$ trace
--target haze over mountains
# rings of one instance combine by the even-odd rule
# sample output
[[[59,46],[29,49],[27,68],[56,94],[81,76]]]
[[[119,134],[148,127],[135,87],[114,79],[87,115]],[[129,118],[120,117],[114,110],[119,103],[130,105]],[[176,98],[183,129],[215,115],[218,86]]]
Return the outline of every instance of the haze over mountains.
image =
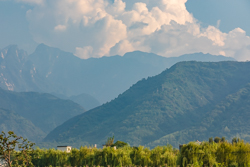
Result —
[[[84,113],[69,120],[52,131],[44,140],[46,142],[69,143],[78,146],[86,143],[90,145],[96,144],[103,145],[107,138],[114,135],[117,140],[121,140],[127,142],[131,145],[141,145],[154,146],[158,145],[173,144],[176,148],[179,144],[195,140],[206,140],[210,137],[216,135],[224,135],[230,138],[237,136],[249,140],[249,113],[248,108],[249,104],[250,62],[234,62],[233,61],[216,63],[208,62],[185,62],[177,63],[169,69],[156,76],[141,80],[115,99],[108,103]]]
[[[163,57],[150,53],[146,53],[138,51],[128,53],[123,56],[116,56],[99,58],[81,59],[68,52],[65,52],[55,48],[49,47],[43,44],[40,44],[32,55],[27,55],[25,51],[17,49],[17,46],[10,46],[3,49],[0,52],[2,56],[1,63],[1,87],[6,89],[18,91],[33,91],[50,93],[67,97],[79,95],[83,93],[91,96],[98,100],[100,103],[104,103],[113,99],[126,90],[133,84],[140,80],[149,76],[153,76],[158,74],[164,70],[170,67],[177,62],[182,61],[194,60],[199,61],[216,61],[235,60],[232,58],[221,56],[215,56],[208,54],[199,53],[170,58]],[[97,106],[97,102],[92,102],[95,104],[87,108],[93,108]]]
[[[22,135],[34,141],[41,141],[43,137],[52,130],[59,125],[60,125],[68,119],[85,112],[85,109],[78,104],[73,102],[69,100],[63,100],[49,94],[32,92],[16,92],[0,89],[0,95],[1,117],[2,120],[0,124],[1,130],[14,130],[18,135]]]
[[[27,61],[28,56],[26,52],[22,50],[19,50],[16,45],[11,45],[1,50],[0,51],[0,56],[1,54],[0,61],[1,68],[0,83],[1,87],[8,90],[23,91],[42,91],[50,87],[44,80],[44,79],[36,70],[36,69],[32,63],[33,62]]]
[[[31,141],[36,142],[38,142],[46,136],[46,133],[41,130],[41,129],[37,127],[29,120],[19,115],[15,112],[10,110],[0,108],[0,128],[1,132],[4,131],[4,132],[13,131],[18,135],[23,136],[21,137],[27,138]]]

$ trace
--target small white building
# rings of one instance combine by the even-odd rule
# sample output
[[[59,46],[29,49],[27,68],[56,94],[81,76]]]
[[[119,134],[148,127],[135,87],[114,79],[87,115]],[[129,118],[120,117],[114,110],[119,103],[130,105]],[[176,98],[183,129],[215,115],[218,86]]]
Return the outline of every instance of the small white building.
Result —
[[[72,146],[57,146],[57,150],[66,151],[67,153],[71,152]]]

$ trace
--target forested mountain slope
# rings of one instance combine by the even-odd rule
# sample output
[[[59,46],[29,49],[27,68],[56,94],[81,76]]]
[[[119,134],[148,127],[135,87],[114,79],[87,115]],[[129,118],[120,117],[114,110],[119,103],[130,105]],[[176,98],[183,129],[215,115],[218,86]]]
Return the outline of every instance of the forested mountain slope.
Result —
[[[209,137],[214,137],[216,136],[221,137],[223,136],[230,141],[235,137],[238,137],[246,141],[250,142],[250,122],[249,124],[250,116],[250,84],[247,85],[235,93],[229,95],[223,100],[219,103],[212,108],[214,109],[209,110],[201,121],[197,126],[186,128],[180,131],[175,132],[167,135],[159,139],[148,144],[148,146],[154,147],[162,143],[170,143],[176,147],[180,144],[185,143],[188,141],[197,140],[203,141],[204,140],[208,140]]]
[[[114,135],[117,140],[122,140],[133,145],[145,145],[161,138],[167,135],[190,128],[200,126],[202,120],[218,105],[229,95],[235,93],[246,86],[250,81],[250,62],[220,62],[216,63],[208,62],[204,63],[200,62],[182,62],[176,64],[169,69],[156,76],[141,80],[115,99],[110,102],[73,118],[63,124],[55,129],[45,138],[45,142],[64,142],[79,144],[83,143],[96,144],[103,144],[108,137]],[[159,143],[164,145],[164,142]]]
[[[16,113],[12,111],[0,108],[0,130],[6,132],[10,131],[14,131],[18,136],[23,136],[21,137],[27,138],[31,141],[40,141],[47,135],[42,130],[34,125],[31,121],[26,119],[22,117]]]
[[[9,110],[14,112],[18,115],[30,121],[34,125],[38,128],[41,129],[44,134],[48,133],[56,127],[64,122],[69,119],[86,111],[85,109],[79,105],[69,100],[63,100],[49,94],[32,92],[16,92],[4,90],[0,88],[0,108]],[[12,126],[10,121],[8,129]]]

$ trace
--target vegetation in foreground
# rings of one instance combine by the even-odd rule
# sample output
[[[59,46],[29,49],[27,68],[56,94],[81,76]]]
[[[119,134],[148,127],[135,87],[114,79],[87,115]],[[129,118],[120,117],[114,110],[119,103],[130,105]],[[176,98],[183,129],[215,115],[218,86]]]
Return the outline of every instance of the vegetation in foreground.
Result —
[[[188,166],[199,167],[205,166],[224,167],[243,167],[250,166],[250,144],[240,140],[232,144],[226,141],[224,142],[213,143],[205,142],[200,143],[194,142],[190,142],[182,147],[181,151],[174,149],[171,145],[163,146],[158,146],[151,150],[142,146],[136,147],[125,146],[125,147],[114,149],[114,147],[107,147],[102,149],[83,147],[79,149],[73,149],[71,153],[68,153],[51,149],[47,150],[39,149],[34,150],[34,153],[32,159],[32,163],[36,166],[99,166],[108,166],[112,167],[119,166],[152,166],[156,167],[161,166],[170,166],[174,167],[177,166],[184,167]]]
[[[121,166],[155,166],[153,167],[162,166],[177,166],[184,167],[188,166],[199,167],[207,166],[220,167],[241,167],[250,166],[250,144],[246,143],[242,140],[235,138],[230,142],[226,141],[224,137],[220,138],[219,137],[209,138],[209,141],[201,142],[192,142],[182,145],[180,150],[174,148],[170,145],[164,146],[158,146],[151,150],[148,148],[142,146],[136,147],[132,147],[123,142],[119,141],[113,144],[114,137],[108,139],[103,149],[92,147],[80,147],[80,149],[73,148],[70,153],[69,153],[53,149],[30,149],[33,144],[17,145],[21,142],[15,142],[21,138],[17,137],[13,132],[9,132],[9,137],[3,131],[0,137],[1,141],[0,145],[0,154],[5,156],[6,151],[11,154],[9,166],[35,166],[39,167],[50,166],[74,166],[78,167],[83,166],[108,166],[112,167]],[[5,148],[6,144],[11,143],[13,149]],[[14,149],[16,145],[23,149],[20,151],[15,151]],[[25,138],[24,142],[28,142]]]

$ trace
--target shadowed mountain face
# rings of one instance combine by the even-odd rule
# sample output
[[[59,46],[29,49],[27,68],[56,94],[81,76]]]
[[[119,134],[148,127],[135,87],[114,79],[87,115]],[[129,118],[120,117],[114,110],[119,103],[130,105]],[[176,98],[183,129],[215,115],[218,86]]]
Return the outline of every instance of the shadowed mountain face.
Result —
[[[226,62],[212,63],[190,62],[182,62],[175,65],[169,69],[154,77],[141,80],[115,99],[110,102],[71,119],[55,129],[46,137],[44,141],[48,141],[65,142],[74,141],[79,144],[83,142],[91,144],[103,144],[108,137],[115,135],[116,139],[125,141],[133,145],[146,145],[167,135],[186,129],[194,127],[200,127],[200,121],[206,118],[209,113],[229,95],[235,93],[246,86],[250,81],[250,62]],[[220,121],[220,116],[216,122]],[[163,142],[158,144],[167,144]]]
[[[18,136],[22,136],[23,138],[27,138],[31,141],[33,142],[40,141],[46,136],[46,132],[45,134],[41,129],[37,127],[29,120],[19,115],[13,111],[8,110],[4,109],[0,109],[0,127],[1,131],[7,132],[10,131],[14,131]]]
[[[81,114],[85,112],[84,108],[77,104],[69,100],[63,100],[49,94],[38,93],[32,92],[21,92],[21,93],[10,91],[4,90],[0,88],[0,107],[3,109],[4,113],[8,119],[5,120],[6,130],[17,129],[17,132],[29,138],[34,138],[33,133],[32,135],[32,130],[36,130],[39,135],[37,135],[36,141],[43,139],[38,136],[44,136],[56,127],[60,125],[67,120],[77,115]],[[28,128],[30,125],[30,129],[27,130],[27,133],[19,128],[23,127]],[[12,115],[16,115],[13,119],[11,115]],[[11,121],[6,121],[9,119]],[[3,127],[2,124],[1,131]]]

